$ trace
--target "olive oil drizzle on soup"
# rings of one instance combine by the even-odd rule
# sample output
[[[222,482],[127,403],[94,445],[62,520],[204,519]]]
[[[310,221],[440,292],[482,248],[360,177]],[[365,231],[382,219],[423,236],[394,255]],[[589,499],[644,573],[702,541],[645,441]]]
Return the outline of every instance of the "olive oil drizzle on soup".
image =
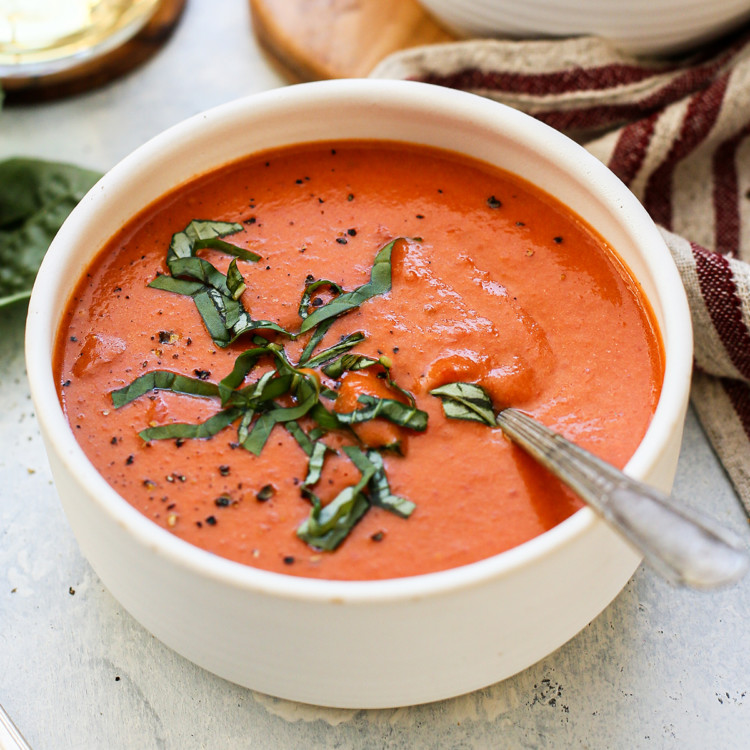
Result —
[[[442,401],[429,391],[456,382],[479,384],[494,404],[518,406],[620,468],[626,464],[644,434],[659,398],[664,358],[653,318],[630,275],[604,241],[568,209],[534,186],[494,168],[445,152],[399,144],[345,142],[294,146],[243,160],[190,181],[146,208],[111,239],[82,278],[66,309],[58,336],[55,364],[61,402],[79,444],[107,481],[142,514],[188,542],[235,561],[291,575],[350,580],[391,578],[432,572],[470,563],[509,549],[553,527],[580,507],[580,501],[492,428],[483,423],[446,418]],[[334,415],[346,415],[379,401],[394,401],[403,421],[377,418],[326,432],[307,412],[296,425],[325,446],[313,484],[309,484],[313,461],[287,423],[273,425],[257,455],[245,447],[241,416],[209,437],[145,439],[138,434],[176,423],[197,424],[216,416],[226,404],[209,394],[232,373],[239,356],[265,342],[273,345],[236,388],[246,393],[267,371],[318,390],[317,403]],[[222,240],[256,255],[235,257],[218,244],[193,253],[239,284],[231,287],[249,319],[272,322],[279,330],[249,330],[230,344],[212,339],[195,298],[156,287],[171,275],[166,256],[172,238],[196,220],[239,225]],[[298,533],[318,500],[322,508],[363,479],[359,455],[379,461],[390,493],[403,512],[364,503],[360,516],[330,549],[321,549]],[[117,408],[112,397],[148,373],[166,372],[206,387],[206,395],[170,391],[163,380]],[[312,355],[341,343],[362,369],[297,367],[316,331],[322,334]],[[305,317],[360,288],[374,293],[331,320],[297,336]],[[389,291],[375,283],[374,263],[388,246]],[[275,408],[295,408],[307,390],[282,393]],[[426,429],[402,416],[411,405]],[[301,309],[304,289],[313,288]]]

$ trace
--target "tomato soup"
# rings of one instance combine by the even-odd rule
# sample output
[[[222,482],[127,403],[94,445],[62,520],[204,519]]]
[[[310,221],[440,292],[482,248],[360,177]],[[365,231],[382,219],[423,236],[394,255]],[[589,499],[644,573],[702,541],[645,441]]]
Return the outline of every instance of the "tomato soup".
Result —
[[[508,405],[520,408],[618,467],[624,466],[645,433],[659,397],[664,357],[652,315],[631,275],[600,236],[545,191],[492,167],[446,152],[393,143],[343,142],[294,146],[239,161],[181,185],[128,222],[98,254],[69,301],[58,335],[55,366],[60,400],[78,442],[105,480],[146,517],[190,543],[240,563],[291,575],[350,580],[393,578],[444,570],[495,555],[547,531],[579,509],[580,501],[506,439],[491,420],[492,411]]]

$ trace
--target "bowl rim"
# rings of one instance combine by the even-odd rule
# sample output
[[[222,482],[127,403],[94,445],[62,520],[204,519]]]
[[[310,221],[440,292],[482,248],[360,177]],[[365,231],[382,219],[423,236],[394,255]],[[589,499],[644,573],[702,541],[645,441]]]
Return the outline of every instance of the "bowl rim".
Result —
[[[136,543],[175,565],[201,577],[244,591],[309,602],[380,603],[443,595],[503,577],[570,544],[604,521],[586,506],[545,533],[498,555],[451,569],[401,578],[347,581],[309,578],[262,570],[223,558],[186,542],[149,520],[117,493],[96,470],[78,444],[60,406],[53,379],[51,349],[58,332],[61,312],[55,309],[55,292],[75,253],[76,241],[99,204],[101,194],[111,197],[136,174],[149,171],[152,158],[180,149],[188,139],[204,136],[215,124],[239,123],[277,108],[316,106],[323,100],[336,103],[407,108],[440,112],[454,116],[457,111],[489,124],[501,119],[503,130],[532,143],[557,164],[567,168],[621,213],[633,215],[632,234],[653,246],[646,261],[660,290],[665,369],[662,392],[647,432],[624,470],[639,477],[654,463],[672,430],[679,429],[692,365],[692,340],[689,309],[681,279],[664,241],[642,205],[606,166],[573,141],[528,115],[477,95],[417,82],[379,79],[349,79],[297,84],[244,97],[192,116],[150,139],[110,169],[82,200],[59,231],[43,261],[31,295],[26,328],[26,357],[28,378],[37,417],[52,450],[86,492],[89,499],[128,532]]]

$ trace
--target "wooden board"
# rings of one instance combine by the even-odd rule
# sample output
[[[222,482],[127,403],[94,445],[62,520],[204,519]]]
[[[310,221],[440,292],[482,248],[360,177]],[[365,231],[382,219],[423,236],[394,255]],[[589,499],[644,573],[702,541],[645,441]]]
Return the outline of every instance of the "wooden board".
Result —
[[[388,54],[408,47],[454,40],[453,36],[437,24],[415,0],[249,0],[255,34],[262,47],[292,80],[304,81],[335,78],[364,77]]]

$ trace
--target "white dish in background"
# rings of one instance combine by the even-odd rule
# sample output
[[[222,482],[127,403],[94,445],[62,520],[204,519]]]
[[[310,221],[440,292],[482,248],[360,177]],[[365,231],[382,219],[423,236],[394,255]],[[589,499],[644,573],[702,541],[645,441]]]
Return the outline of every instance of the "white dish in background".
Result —
[[[750,0],[620,0],[526,0],[521,3],[509,0],[418,0],[431,15],[447,28],[463,37],[494,37],[547,38],[592,35],[608,38],[621,50],[638,55],[664,55],[686,50],[734,29],[750,17]]]
[[[148,520],[118,495],[94,469],[75,440],[57,398],[50,357],[62,311],[82,271],[114,232],[139,210],[186,180],[249,154],[278,146],[318,140],[369,138],[396,140],[450,149],[517,173],[567,204],[616,248],[649,299],[662,333],[666,364],[664,388],[651,425],[626,471],[667,491],[676,470],[692,366],[692,335],[688,308],[680,278],[661,236],[639,202],[606,167],[571,140],[526,115],[486,99],[454,90],[406,81],[338,80],[282,88],[224,105],[183,122],[142,146],[109,172],[80,203],[56,237],[41,267],[29,307],[26,352],[32,396],[61,501],[84,554],[116,599],[155,636],[187,658],[228,680],[283,698],[322,705],[354,708],[399,706],[447,698],[494,683],[535,663],[574,636],[617,595],[639,564],[639,556],[587,507],[546,533],[508,552],[471,565],[423,576],[367,582],[313,580],[265,572],[222,559],[186,543]]]

